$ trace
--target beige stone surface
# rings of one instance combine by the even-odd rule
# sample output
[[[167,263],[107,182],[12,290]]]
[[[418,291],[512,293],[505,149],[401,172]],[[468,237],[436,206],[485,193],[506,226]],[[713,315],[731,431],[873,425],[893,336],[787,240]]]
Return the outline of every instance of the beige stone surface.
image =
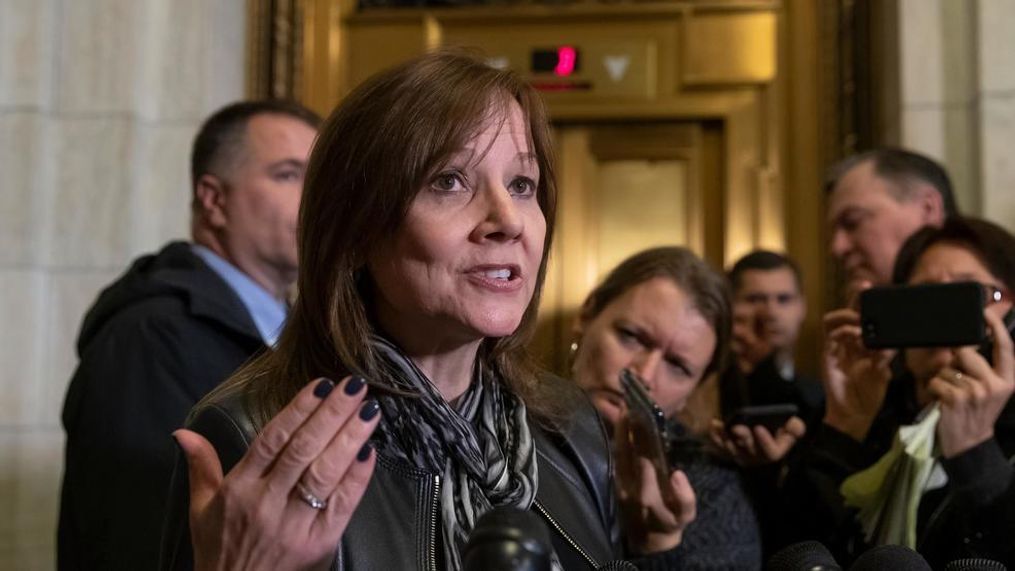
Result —
[[[941,47],[942,11],[940,5],[948,0],[898,0],[899,16],[900,83],[900,102],[903,107],[916,103],[940,103],[944,101],[943,54]]]
[[[940,161],[947,169],[952,181],[957,201],[961,210],[968,213],[978,212],[980,208],[980,199],[977,163],[979,145],[976,105],[935,106],[920,108],[903,109],[901,121],[905,146],[926,154]]]
[[[900,119],[902,140],[906,147],[926,154],[942,161],[945,157],[945,139],[946,135],[945,110],[937,105],[920,107],[912,106],[903,108]]]
[[[49,188],[44,183],[47,174],[43,166],[48,145],[47,132],[49,122],[46,117],[34,111],[14,111],[5,113],[0,110],[0,174],[0,232],[0,268],[6,265],[24,267],[34,262],[38,257],[43,226],[40,214]]]
[[[5,517],[0,518],[0,568],[20,571],[49,570],[55,569],[55,545],[60,481],[62,474],[63,433],[57,428],[0,431],[0,508]]]
[[[8,326],[0,329],[0,423],[5,429],[30,426],[37,422],[39,414],[54,408],[53,404],[44,401],[41,379],[42,364],[44,357],[44,324],[41,317],[45,312],[46,275],[41,271],[0,269],[0,315]]]
[[[48,108],[51,100],[54,50],[55,43],[51,41],[55,22],[54,0],[0,0],[0,108],[7,106],[17,106],[23,108]]]
[[[160,0],[149,3],[142,16],[146,32],[141,50],[140,114],[148,120],[195,121],[222,104],[235,98],[243,89],[243,41],[242,28],[236,25],[245,19],[241,3],[197,0]]]
[[[226,103],[234,101],[242,97],[245,91],[246,49],[246,2],[231,0],[216,0],[206,3],[206,14],[211,24],[205,27],[205,32],[210,39],[206,44],[206,50],[201,56],[207,63],[202,93],[205,105],[200,116],[202,118],[210,112]]]
[[[65,2],[61,4],[62,10],[59,29],[59,48],[57,76],[58,106],[62,114],[125,113],[135,109],[138,98],[142,59],[140,58],[144,29],[141,24],[146,2],[134,0],[92,0],[87,2]]]
[[[132,199],[133,209],[130,219],[133,227],[129,250],[130,257],[157,249],[168,239],[175,238],[186,239],[189,235],[190,202],[191,192],[189,169],[190,149],[197,126],[153,125],[141,127],[137,132],[135,147],[137,154],[136,165],[130,185],[134,190]]]
[[[978,0],[979,12],[978,16],[979,42],[978,49],[980,90],[987,93],[1015,91],[1015,36],[1012,31],[1015,27],[1015,3],[1010,0]]]
[[[989,97],[982,100],[981,137],[982,206],[982,215],[1006,227],[1011,231],[1015,231],[1015,155],[1012,151],[1015,140],[1015,95],[1004,97]]]
[[[136,167],[131,120],[117,118],[95,118],[81,119],[61,118],[54,125],[55,150],[51,167],[55,176],[53,196],[45,214],[50,221],[46,262],[48,267],[65,268],[110,268],[122,264],[128,253],[131,226],[129,202],[130,198],[129,172]]]
[[[972,101],[976,94],[975,7],[973,2],[945,0],[899,0],[900,94],[901,106],[933,104],[949,104]]]
[[[976,41],[976,20],[975,3],[966,1],[943,0],[941,4],[941,33],[939,41],[939,48],[941,52],[942,78],[942,102],[949,105],[969,103],[975,100],[977,92],[977,56],[975,47]]]

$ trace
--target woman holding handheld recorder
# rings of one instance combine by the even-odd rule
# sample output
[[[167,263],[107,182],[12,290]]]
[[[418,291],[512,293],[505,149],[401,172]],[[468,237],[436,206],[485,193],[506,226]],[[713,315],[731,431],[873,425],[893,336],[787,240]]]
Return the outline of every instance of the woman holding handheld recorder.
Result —
[[[730,296],[725,278],[688,250],[680,247],[658,247],[640,252],[623,261],[587,297],[576,324],[572,374],[577,383],[588,392],[604,420],[616,433],[614,449],[624,540],[633,551],[664,551],[652,560],[661,568],[728,569],[760,569],[762,557],[758,524],[736,467],[725,455],[689,453],[692,458],[675,459],[683,468],[671,472],[668,490],[662,490],[648,459],[635,457],[631,447],[624,444],[628,428],[628,408],[619,377],[625,367],[641,379],[649,395],[668,418],[668,434],[677,446],[694,443],[675,420],[702,379],[722,366],[728,351],[731,323]],[[801,421],[796,418],[772,435],[763,427],[734,426],[735,434],[718,427],[720,448],[742,463],[779,460],[798,438]]]
[[[933,464],[928,477],[916,483],[915,548],[937,569],[956,559],[972,557],[995,559],[1015,568],[1015,428],[1015,411],[1010,398],[1015,388],[1015,357],[1010,330],[1012,305],[1011,293],[1015,287],[1015,237],[991,222],[970,218],[951,218],[940,228],[924,228],[912,236],[901,249],[894,271],[896,284],[923,284],[973,281],[982,285],[986,304],[983,311],[989,341],[982,347],[908,348],[901,350],[905,373],[893,375],[891,363],[897,352],[868,350],[862,345],[859,313],[852,309],[836,310],[825,317],[827,336],[826,412],[823,427],[806,452],[789,488],[795,494],[794,508],[800,519],[799,539],[816,539],[828,545],[844,564],[868,547],[854,508],[847,508],[841,487],[846,478],[870,467],[889,452],[901,426],[922,420],[936,407],[941,417],[928,430],[934,435]]]
[[[436,52],[374,76],[348,95],[324,124],[310,160],[300,212],[298,296],[276,349],[258,357],[201,402],[176,436],[185,456],[175,475],[163,540],[164,569],[459,569],[466,538],[480,516],[495,507],[510,506],[537,512],[551,532],[554,569],[596,569],[617,556],[620,544],[608,441],[596,411],[574,384],[542,375],[525,359],[524,344],[534,324],[553,226],[556,192],[546,113],[537,93],[510,71],[496,70],[461,52]]]

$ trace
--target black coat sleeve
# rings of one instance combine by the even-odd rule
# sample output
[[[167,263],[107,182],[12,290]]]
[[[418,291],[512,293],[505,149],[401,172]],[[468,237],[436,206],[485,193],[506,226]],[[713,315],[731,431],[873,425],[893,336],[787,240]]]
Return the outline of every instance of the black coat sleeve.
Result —
[[[948,499],[946,517],[952,519],[948,535],[958,535],[950,540],[960,546],[961,552],[950,552],[948,559],[973,557],[993,559],[1000,561],[1010,568],[1015,567],[1015,509],[1015,470],[996,439],[992,438],[955,457],[942,461],[949,478],[951,495]],[[928,545],[928,549],[933,549],[936,545]]]
[[[176,314],[153,313],[140,306],[137,312],[126,311],[108,324],[88,344],[80,356],[80,362],[70,384],[63,411],[63,421],[67,436],[58,533],[58,563],[60,569],[151,569],[157,565],[165,501],[176,449],[170,433],[181,426],[187,413],[202,395],[223,380],[239,362],[234,357],[207,367],[208,355],[202,352],[202,329]]]
[[[164,571],[193,569],[193,555],[189,524],[189,484],[187,464],[182,452],[178,451],[172,475],[162,531],[161,555],[158,568]],[[239,423],[235,415],[217,406],[207,406],[198,410],[188,422],[186,427],[206,437],[216,450],[225,473],[232,469],[246,452],[253,437],[248,423]]]

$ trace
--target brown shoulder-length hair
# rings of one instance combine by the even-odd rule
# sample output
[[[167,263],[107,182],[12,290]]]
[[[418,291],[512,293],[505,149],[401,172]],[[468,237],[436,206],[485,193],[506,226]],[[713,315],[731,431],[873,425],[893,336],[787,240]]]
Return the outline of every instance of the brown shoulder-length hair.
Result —
[[[725,277],[688,249],[681,247],[670,246],[651,248],[634,254],[615,267],[597,287],[589,294],[582,308],[581,319],[591,321],[611,303],[633,287],[658,277],[669,279],[678,287],[690,296],[698,310],[713,328],[716,336],[716,346],[702,377],[724,368],[728,356],[732,324],[731,296],[729,287]]]
[[[540,170],[537,199],[546,220],[544,251],[533,296],[516,331],[507,337],[485,339],[478,357],[495,370],[538,418],[555,419],[562,409],[551,393],[553,385],[537,382],[536,371],[524,348],[533,328],[545,273],[556,208],[556,191],[553,160],[546,110],[537,92],[511,71],[491,68],[470,51],[444,50],[418,57],[372,77],[349,94],[324,123],[309,160],[299,215],[297,297],[275,350],[264,353],[227,380],[221,391],[243,388],[256,423],[262,424],[284,407],[307,382],[320,376],[338,380],[348,373],[376,379],[382,374],[368,337],[377,330],[373,317],[372,284],[365,265],[373,249],[398,231],[417,192],[491,120],[503,120],[512,101],[519,105],[528,124],[528,140]]]

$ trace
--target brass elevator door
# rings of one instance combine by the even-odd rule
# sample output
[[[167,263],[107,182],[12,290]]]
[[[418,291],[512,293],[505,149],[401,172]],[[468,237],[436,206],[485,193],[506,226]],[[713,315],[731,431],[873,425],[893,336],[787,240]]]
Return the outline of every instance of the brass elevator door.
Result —
[[[628,256],[647,248],[665,245],[683,245],[721,267],[723,248],[721,126],[714,122],[648,122],[617,124],[562,124],[555,127],[558,162],[559,198],[556,231],[533,350],[550,370],[566,375],[575,320],[584,298],[607,273]]]

